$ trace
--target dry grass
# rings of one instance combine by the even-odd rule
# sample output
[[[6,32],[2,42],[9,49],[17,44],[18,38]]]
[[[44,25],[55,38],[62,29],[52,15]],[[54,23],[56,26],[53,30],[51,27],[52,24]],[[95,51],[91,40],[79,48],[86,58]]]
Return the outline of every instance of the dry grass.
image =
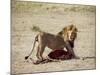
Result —
[[[52,10],[54,9],[58,10],[60,8],[64,9],[65,12],[69,11],[76,12],[95,12],[96,11],[96,7],[94,6],[95,7],[88,5],[85,6],[83,5],[84,6],[74,5],[75,6],[71,5],[59,4],[53,5],[55,4],[50,4],[42,3],[42,4],[37,2],[33,3],[34,2],[26,2],[20,1],[22,2],[16,1],[12,1],[12,10],[16,12],[16,11],[23,10],[28,10],[26,11],[31,10],[37,9],[40,10],[40,9],[45,10],[46,9],[47,10],[52,9]]]
[[[37,32],[38,30],[38,32],[42,30],[38,27],[34,25],[33,26],[31,29],[32,31]]]

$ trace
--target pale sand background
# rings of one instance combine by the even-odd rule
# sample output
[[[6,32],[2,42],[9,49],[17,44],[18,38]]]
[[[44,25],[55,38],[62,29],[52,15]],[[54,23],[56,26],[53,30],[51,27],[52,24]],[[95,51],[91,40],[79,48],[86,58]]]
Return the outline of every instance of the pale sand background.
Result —
[[[43,64],[35,65],[31,63],[26,63],[24,59],[25,56],[29,54],[32,48],[32,45],[34,41],[34,38],[38,32],[35,31],[39,30],[39,28],[44,31],[47,32],[55,34],[61,30],[64,27],[71,24],[75,24],[79,31],[78,34],[78,36],[75,42],[75,46],[74,50],[77,56],[82,57],[95,57],[95,23],[95,6],[86,6],[78,5],[52,4],[41,3],[27,2],[17,2],[13,1],[12,4],[12,35],[11,33],[12,39],[12,55],[11,64],[12,72],[13,74],[24,73],[44,72],[57,71],[77,70],[84,69],[95,69],[95,58],[89,58],[84,60],[78,59],[67,60],[58,62],[54,62]],[[46,48],[45,50],[44,57],[51,51],[49,48]],[[36,56],[36,49],[35,49],[32,57],[35,59],[36,59],[35,54]],[[38,27],[33,29],[35,30],[32,30],[33,27]]]

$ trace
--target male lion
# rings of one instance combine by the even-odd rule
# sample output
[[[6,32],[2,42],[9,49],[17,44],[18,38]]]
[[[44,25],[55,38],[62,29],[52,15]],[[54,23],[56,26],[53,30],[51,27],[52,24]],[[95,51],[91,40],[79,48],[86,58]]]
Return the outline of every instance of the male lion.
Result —
[[[69,53],[72,54],[73,58],[75,58],[76,57],[74,52],[73,49],[74,45],[74,41],[77,36],[77,29],[74,25],[70,25],[68,26],[63,28],[62,31],[61,31],[56,35],[44,32],[40,32],[35,38],[35,39],[32,50],[29,55],[25,57],[25,59],[29,59],[28,58],[32,53],[34,49],[36,41],[37,43],[38,41],[38,45],[37,50],[38,50],[36,55],[39,60],[37,61],[43,61],[44,59],[42,56],[45,49],[45,47],[47,47],[53,50],[58,50],[56,49],[61,50],[63,50],[65,47]]]

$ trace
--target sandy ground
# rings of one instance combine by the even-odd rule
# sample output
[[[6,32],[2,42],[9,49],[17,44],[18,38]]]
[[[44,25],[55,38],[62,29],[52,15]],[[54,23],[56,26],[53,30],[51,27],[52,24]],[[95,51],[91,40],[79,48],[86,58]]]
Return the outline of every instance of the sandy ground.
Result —
[[[68,9],[76,6],[77,8],[95,8],[95,6],[82,6],[80,7],[80,5],[72,5],[56,4],[54,7],[54,4],[45,4],[35,3],[31,4],[34,6],[30,6],[30,2],[28,4],[23,2],[19,3],[20,2],[16,3],[17,4],[12,3],[12,23],[11,28],[12,26],[12,32],[11,37],[12,35],[12,41],[11,66],[12,71],[11,72],[12,74],[27,73],[45,72],[58,71],[64,71],[75,70],[94,69],[96,68],[95,63],[95,58],[88,58],[84,60],[79,59],[65,60],[66,61],[52,62],[43,64],[35,65],[34,64],[25,62],[24,57],[29,54],[32,48],[33,42],[34,42],[34,38],[38,32],[32,31],[32,27],[35,26],[39,27],[42,31],[48,32],[54,34],[56,34],[64,27],[71,24],[75,24],[78,29],[78,36],[76,40],[75,41],[75,46],[74,50],[77,56],[82,57],[95,57],[95,23],[95,11],[90,11],[82,9],[83,10],[77,10],[77,11],[73,9],[72,11]],[[48,48],[47,48],[45,50],[44,57],[52,50]],[[36,49],[35,49],[33,55],[31,56],[35,61],[36,59]],[[66,7],[66,11],[65,9]]]

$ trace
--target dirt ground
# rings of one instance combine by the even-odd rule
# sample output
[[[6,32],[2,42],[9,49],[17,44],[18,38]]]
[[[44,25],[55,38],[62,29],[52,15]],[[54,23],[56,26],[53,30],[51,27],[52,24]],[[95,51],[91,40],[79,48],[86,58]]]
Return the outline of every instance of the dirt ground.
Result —
[[[44,3],[26,2],[20,2],[12,1],[12,17],[12,26],[11,24],[12,31],[11,38],[12,38],[11,63],[11,72],[12,74],[29,73],[43,72],[60,71],[79,70],[94,69],[96,68],[95,55],[96,48],[95,50],[95,29],[96,23],[95,18],[96,20],[95,9],[96,11],[95,6],[90,6],[76,5],[58,4],[48,4]],[[69,25],[71,24],[75,24],[78,29],[78,33],[77,38],[75,41],[75,45],[74,50],[76,55],[80,57],[94,57],[92,58],[86,58],[85,60],[77,59],[66,60],[57,62],[53,62],[42,64],[36,65],[32,64],[32,62],[27,63],[24,59],[25,56],[29,54],[32,48],[34,40],[34,38],[38,32],[39,29],[42,29],[41,30],[49,33],[56,34],[64,27]],[[52,50],[48,48],[47,48],[45,50],[44,57]],[[31,57],[35,60],[37,59],[35,55],[37,50],[35,48],[34,52]],[[35,27],[39,28],[37,29],[31,29]]]

